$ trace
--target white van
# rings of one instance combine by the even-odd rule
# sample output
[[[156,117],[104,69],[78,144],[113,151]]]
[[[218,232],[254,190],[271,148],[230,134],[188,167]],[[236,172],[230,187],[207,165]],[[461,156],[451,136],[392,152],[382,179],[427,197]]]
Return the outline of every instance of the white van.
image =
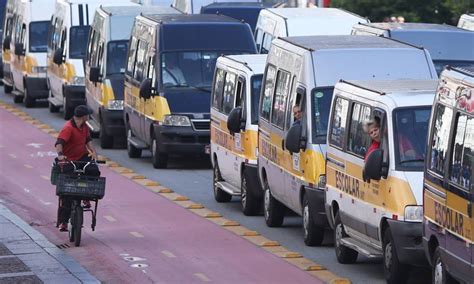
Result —
[[[438,74],[439,75],[446,65],[463,68],[474,68],[474,32],[463,29],[453,26],[442,24],[412,23],[361,23],[353,26],[352,35],[371,35],[387,37],[425,48],[429,51]]]
[[[474,31],[474,14],[463,14],[459,19],[457,27],[465,29],[472,31]]]
[[[173,2],[171,6],[186,14],[199,14],[201,11],[201,7],[208,5],[212,3],[225,2],[263,2],[260,0],[239,0],[237,1],[233,0],[227,1],[229,0],[173,0]]]
[[[267,54],[269,50],[272,40],[278,37],[317,35],[351,35],[351,30],[353,25],[359,23],[368,23],[367,19],[360,16],[341,9],[333,8],[318,8],[314,9],[306,8],[270,8],[261,10],[258,19],[255,32],[255,39],[259,53]]]
[[[130,2],[128,6],[101,6],[96,10],[91,28],[85,61],[85,92],[87,105],[91,108],[93,112],[87,124],[93,134],[98,132],[101,148],[112,148],[116,137],[125,137],[125,128],[123,117],[124,75],[130,36],[135,17],[142,13],[149,14],[178,14],[177,10],[171,7],[159,6],[141,6]]]
[[[14,34],[14,21],[15,23],[14,13],[18,6],[18,0],[8,0],[5,6],[5,8],[2,34],[2,83],[4,86],[4,93],[10,93],[13,89],[13,79],[11,73],[11,66],[10,66],[12,55],[11,50],[13,43],[12,38]]]
[[[267,225],[273,227],[282,225],[286,207],[303,217],[304,240],[307,245],[319,245],[323,241],[324,229],[327,225],[325,210],[325,172],[326,138],[329,120],[329,112],[334,86],[341,78],[360,80],[391,80],[412,78],[421,79],[437,79],[436,71],[426,50],[385,38],[369,36],[307,36],[275,39],[268,55],[265,73],[262,84],[259,119],[259,146],[258,165],[259,175],[264,191],[264,214]]]
[[[235,55],[233,56],[223,56],[218,58],[216,66],[211,98],[211,154],[213,166],[214,180],[213,186],[214,196],[217,202],[229,202],[233,196],[241,196],[242,211],[246,215],[253,215],[258,214],[261,208],[263,192],[258,181],[257,164],[258,106],[262,79],[267,55]]]
[[[389,283],[406,283],[411,266],[428,266],[422,245],[423,193],[423,174],[427,136],[432,105],[437,85],[437,80],[400,80],[398,81],[342,81],[336,84],[332,101],[327,138],[326,195],[326,209],[328,219],[335,232],[335,248],[337,260],[342,264],[355,263],[359,253],[369,258],[382,258],[385,280]]]
[[[95,9],[101,5],[111,5],[118,6],[122,4],[129,5],[130,0],[57,0],[54,13],[51,19],[49,31],[47,59],[47,81],[49,89],[49,108],[50,112],[57,112],[62,106],[65,120],[72,117],[74,107],[80,104],[84,104],[85,95],[84,62],[89,34],[90,26],[92,22]]]
[[[15,21],[13,43],[12,48],[11,69],[14,91],[12,92],[15,104],[24,101],[26,107],[33,107],[37,99],[48,99],[48,91],[46,83],[47,39],[51,16],[54,11],[54,2],[47,0],[21,0],[18,5],[14,13]]]

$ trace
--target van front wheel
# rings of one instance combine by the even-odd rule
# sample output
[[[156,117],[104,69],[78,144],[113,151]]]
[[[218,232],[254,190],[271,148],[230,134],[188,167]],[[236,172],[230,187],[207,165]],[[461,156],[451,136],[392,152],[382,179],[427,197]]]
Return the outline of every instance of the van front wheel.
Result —
[[[272,196],[268,183],[269,182],[265,182],[264,201],[264,216],[267,226],[272,227],[279,227],[283,224],[285,209],[284,205],[282,204]]]
[[[259,200],[250,194],[249,195],[248,187],[248,183],[245,172],[245,169],[243,169],[241,175],[241,200],[242,210],[245,216],[253,216],[257,214],[258,214],[259,208],[260,203]]]
[[[303,221],[304,237],[304,241],[307,246],[318,246],[322,244],[324,237],[324,231],[325,233],[324,227],[318,226],[315,225],[311,214],[311,206],[308,199],[306,193],[303,197]]]
[[[390,228],[387,228],[385,231],[383,241],[383,253],[384,275],[386,280],[388,284],[406,283],[408,278],[411,266],[400,263],[398,257],[393,239]]]
[[[232,197],[233,196],[219,188],[217,184],[217,183],[221,181],[223,181],[222,176],[221,176],[217,160],[216,160],[213,167],[213,191],[215,200],[220,203],[229,202],[231,201]]]
[[[442,261],[440,248],[438,246],[435,251],[433,258],[432,275],[432,279],[433,283],[440,284],[456,283],[452,277],[449,274],[446,269],[445,265]]]
[[[349,236],[345,232],[344,227],[341,220],[339,212],[337,212],[335,217],[334,244],[337,259],[339,263],[346,264],[350,264],[354,263],[357,259],[358,255],[357,251],[347,247],[342,244],[341,239]]]
[[[153,138],[152,143],[152,159],[153,167],[157,169],[166,168],[167,166],[168,159],[168,155],[164,154],[159,152],[158,145],[156,138]]]

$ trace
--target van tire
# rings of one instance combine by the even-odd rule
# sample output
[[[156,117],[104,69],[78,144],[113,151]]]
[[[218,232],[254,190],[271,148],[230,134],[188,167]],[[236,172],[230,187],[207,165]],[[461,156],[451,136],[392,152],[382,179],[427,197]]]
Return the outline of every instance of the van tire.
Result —
[[[268,183],[269,182],[265,182],[264,199],[264,215],[265,221],[268,227],[280,227],[283,223],[285,212],[285,206],[282,204],[272,196]]]
[[[64,97],[63,102],[63,116],[65,120],[67,120],[71,119],[74,113],[74,109],[71,107],[69,105],[67,101],[66,97]]]
[[[320,246],[324,240],[325,228],[320,226],[315,226],[311,213],[311,206],[308,199],[306,193],[303,197],[303,221],[304,241],[307,246]]]
[[[13,87],[6,84],[4,84],[4,93],[7,94],[11,93],[13,91]]]
[[[50,102],[48,102],[48,108],[50,113],[55,113],[59,112],[59,107],[56,106]]]
[[[14,95],[13,98],[14,103],[19,104],[23,102],[24,98],[23,96]]]
[[[107,135],[105,128],[105,126],[102,119],[100,119],[100,130],[99,134],[100,146],[104,149],[110,149],[113,147],[114,141],[114,137],[110,135]]]
[[[443,284],[456,283],[456,282],[448,272],[446,269],[445,265],[442,261],[441,256],[441,251],[439,247],[437,247],[434,254],[432,264],[433,262],[432,269],[432,279],[433,283],[441,283]]]
[[[142,149],[137,148],[131,144],[128,140],[129,137],[133,137],[133,135],[132,131],[129,126],[127,122],[126,124],[127,140],[127,153],[129,158],[140,158],[142,153]]]
[[[33,108],[35,105],[35,99],[30,97],[28,94],[28,91],[26,87],[24,89],[24,103],[26,108]]]
[[[222,181],[223,181],[219,168],[217,160],[216,160],[213,167],[213,191],[215,200],[220,203],[230,202],[233,196],[219,188],[217,185],[217,182]]]
[[[152,160],[153,166],[155,169],[159,169],[166,168],[167,166],[168,159],[168,155],[166,154],[160,153],[157,145],[157,141],[155,137],[153,137],[152,142],[152,150],[151,148],[152,156]]]
[[[250,194],[249,193],[248,188],[248,184],[247,179],[245,173],[245,169],[243,169],[241,173],[241,201],[242,211],[244,215],[249,216],[254,216],[258,214],[260,208],[260,204],[259,200]]]
[[[392,284],[405,283],[407,282],[411,267],[408,265],[400,263],[398,257],[396,250],[395,244],[391,233],[390,226],[384,231],[383,244],[383,261],[384,275],[386,280],[388,284]]]
[[[358,252],[341,244],[340,239],[348,236],[345,231],[340,216],[339,212],[337,212],[335,218],[334,241],[334,245],[335,249],[336,257],[339,263],[344,264],[351,264],[356,262],[358,256]]]

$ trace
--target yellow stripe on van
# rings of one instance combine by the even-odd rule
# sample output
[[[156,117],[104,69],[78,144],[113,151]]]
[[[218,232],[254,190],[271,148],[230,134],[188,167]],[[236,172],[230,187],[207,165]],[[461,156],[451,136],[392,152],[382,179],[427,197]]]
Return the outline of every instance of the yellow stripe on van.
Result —
[[[28,55],[25,58],[24,64],[24,68],[23,71],[30,75],[33,74],[33,67],[37,66],[38,65],[37,60],[34,56]]]
[[[319,175],[326,175],[326,164],[324,155],[321,152],[312,150],[308,150],[300,152],[300,167],[303,171],[303,180],[307,182],[307,183],[311,183],[315,185],[319,182]],[[295,170],[291,170],[292,174],[294,175],[297,173]],[[290,160],[290,164],[294,161]],[[292,163],[291,166],[292,169]]]
[[[76,73],[74,65],[68,62],[67,62],[61,65],[61,67],[62,71],[60,75],[62,78],[68,82],[72,82],[72,78],[76,75]]]
[[[109,80],[104,80],[104,83],[101,84],[101,90],[102,94],[100,102],[101,105],[105,106],[107,105],[109,100],[114,100],[115,96],[114,95],[113,89],[111,85]]]
[[[4,50],[2,54],[2,60],[4,64],[7,63],[9,63],[11,60],[11,51],[9,50]]]

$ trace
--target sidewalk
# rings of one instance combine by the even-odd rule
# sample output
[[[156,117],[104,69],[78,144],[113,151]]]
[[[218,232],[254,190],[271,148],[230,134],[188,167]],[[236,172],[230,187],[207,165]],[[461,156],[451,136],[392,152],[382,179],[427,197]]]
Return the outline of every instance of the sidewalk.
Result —
[[[90,283],[101,283],[82,267],[78,262],[51,243],[41,234],[0,203],[0,283]]]

